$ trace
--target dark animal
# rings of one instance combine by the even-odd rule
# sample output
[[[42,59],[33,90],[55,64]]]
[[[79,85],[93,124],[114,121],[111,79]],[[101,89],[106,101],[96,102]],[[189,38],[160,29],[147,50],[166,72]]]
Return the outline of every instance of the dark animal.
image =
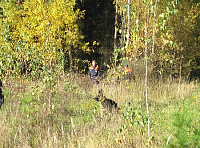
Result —
[[[95,101],[100,102],[101,102],[102,107],[106,109],[111,112],[114,111],[119,111],[119,109],[116,102],[112,100],[106,98],[103,94],[102,88],[101,90],[99,90],[98,94],[94,99]]]
[[[4,102],[4,97],[1,87],[0,88],[0,109],[1,107]]]

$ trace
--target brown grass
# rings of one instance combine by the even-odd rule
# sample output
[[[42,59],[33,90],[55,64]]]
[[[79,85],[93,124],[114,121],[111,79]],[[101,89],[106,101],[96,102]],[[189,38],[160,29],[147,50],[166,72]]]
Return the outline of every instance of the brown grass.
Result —
[[[31,96],[32,86],[36,85],[32,82],[25,81],[21,82],[11,81],[4,88],[5,98],[6,102],[2,107],[0,117],[1,121],[0,122],[0,147],[43,147],[41,148],[52,147],[58,148],[62,147],[71,148],[111,147],[123,148],[126,147],[162,147],[167,145],[164,139],[172,133],[171,118],[172,113],[179,108],[181,98],[188,97],[197,85],[195,84],[167,82],[163,83],[157,82],[150,82],[148,88],[151,123],[151,131],[150,131],[152,139],[147,138],[146,126],[141,130],[138,126],[134,126],[126,122],[123,116],[123,113],[130,113],[126,111],[128,102],[133,102],[133,108],[135,108],[146,117],[144,80],[139,80],[132,82],[122,83],[116,86],[111,85],[103,80],[101,81],[100,85],[93,85],[88,82],[87,77],[74,76],[60,80],[56,88],[56,95],[51,98],[51,108],[49,108],[45,90],[44,88],[40,93],[40,101],[33,97],[33,101],[24,105],[21,100],[24,98],[28,98]],[[108,112],[104,112],[103,118],[101,118],[99,104],[92,100],[92,99],[97,93],[99,89],[103,89],[105,96],[117,102],[121,110],[119,114],[111,114]],[[23,109],[25,105],[30,110],[27,114]],[[38,111],[33,110],[38,107]],[[21,90],[18,86],[22,86]],[[126,126],[126,128],[121,127]]]

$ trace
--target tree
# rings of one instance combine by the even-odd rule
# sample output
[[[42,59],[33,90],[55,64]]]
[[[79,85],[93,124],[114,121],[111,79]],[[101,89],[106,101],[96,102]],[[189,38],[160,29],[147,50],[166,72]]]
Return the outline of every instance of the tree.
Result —
[[[149,18],[149,10],[148,3],[146,7],[145,11],[146,9],[146,13],[145,28],[145,86],[146,102],[147,117],[148,119],[148,138],[150,138],[150,117],[149,112],[148,97],[148,53],[147,55],[148,49],[148,34]]]
[[[116,6],[118,9],[118,13],[121,17],[121,25],[120,23],[119,28],[121,35],[121,49],[127,54],[123,54],[123,58],[127,59],[131,59],[144,60],[145,44],[146,39],[151,46],[151,52],[149,49],[147,53],[149,57],[150,56],[153,68],[153,75],[159,75],[162,80],[164,77],[177,78],[183,75],[187,77],[190,73],[192,65],[194,58],[193,54],[195,53],[198,55],[199,40],[199,36],[197,32],[199,32],[198,25],[199,19],[199,3],[192,1],[179,1],[175,0],[159,1],[151,1],[147,0],[143,1],[139,0],[129,2],[128,0],[117,0]],[[149,18],[148,35],[149,36],[145,37],[145,28],[146,12],[146,5],[148,5],[149,11]],[[128,41],[130,43],[126,47],[124,43]]]
[[[58,0],[46,2],[43,0],[32,0],[28,1],[25,0],[21,5],[17,5],[11,2],[7,2],[3,3],[3,8],[5,15],[5,19],[2,21],[1,26],[2,30],[1,31],[1,51],[3,51],[1,57],[2,61],[7,64],[6,60],[10,60],[9,64],[4,66],[4,70],[11,71],[15,74],[20,74],[20,70],[23,62],[29,70],[30,69],[32,77],[36,76],[37,77],[42,75],[40,73],[46,68],[52,70],[56,68],[64,70],[64,66],[62,60],[64,60],[64,53],[69,51],[72,46],[76,47],[80,45],[80,41],[83,37],[80,33],[78,28],[77,21],[83,15],[78,9],[74,12],[75,1],[65,0]],[[8,57],[5,59],[3,58]]]

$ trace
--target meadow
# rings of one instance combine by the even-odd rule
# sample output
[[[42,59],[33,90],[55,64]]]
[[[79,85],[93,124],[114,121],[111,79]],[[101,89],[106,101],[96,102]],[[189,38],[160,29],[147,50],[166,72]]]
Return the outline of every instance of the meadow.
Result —
[[[170,81],[163,82],[149,81],[148,89],[150,118],[150,138],[147,137],[147,120],[145,100],[145,94],[144,81],[139,79],[131,82],[120,83],[116,86],[104,78],[99,85],[93,85],[87,81],[87,77],[76,75],[70,75],[59,79],[58,78],[55,90],[49,98],[49,91],[38,82],[31,82],[27,80],[17,79],[12,79],[6,80],[3,89],[5,97],[5,102],[1,108],[0,121],[0,147],[53,147],[57,148],[64,147],[68,148],[115,147],[119,148],[130,147],[199,147],[200,130],[200,110],[199,106],[200,90],[200,84],[193,82],[193,83]],[[104,111],[102,117],[100,113],[100,104],[93,100],[99,89],[103,89],[105,96],[117,102],[120,108],[119,113],[111,113]]]
[[[172,147],[177,148],[200,147],[200,83],[194,79],[200,79],[200,57],[199,46],[200,40],[199,36],[200,28],[199,14],[200,4],[198,0],[167,0],[163,1],[133,0],[46,0],[0,0],[0,78],[3,82],[3,92],[6,100],[0,109],[0,148],[111,148]],[[120,109],[119,112],[111,113],[101,108],[99,102],[95,102],[94,98],[101,88],[105,96],[117,102]],[[92,84],[86,74],[90,63],[95,58],[102,71],[99,85]],[[124,72],[123,67],[127,63],[135,74],[135,81],[120,81],[117,85],[113,82],[114,72],[122,77]],[[148,93],[149,117],[146,102],[146,89]],[[148,120],[150,118],[150,136],[148,132]]]

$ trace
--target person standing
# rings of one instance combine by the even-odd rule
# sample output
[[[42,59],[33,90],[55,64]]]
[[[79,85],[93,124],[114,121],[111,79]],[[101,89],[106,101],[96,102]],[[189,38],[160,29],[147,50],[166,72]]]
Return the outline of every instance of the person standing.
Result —
[[[91,82],[98,84],[99,84],[99,83],[98,79],[100,75],[100,71],[99,67],[96,62],[96,60],[94,60],[93,59],[92,64],[89,68],[89,75]]]
[[[124,76],[123,80],[126,81],[124,80],[129,80],[134,79],[133,70],[130,68],[129,68],[128,64],[125,64],[125,67],[123,68]]]

